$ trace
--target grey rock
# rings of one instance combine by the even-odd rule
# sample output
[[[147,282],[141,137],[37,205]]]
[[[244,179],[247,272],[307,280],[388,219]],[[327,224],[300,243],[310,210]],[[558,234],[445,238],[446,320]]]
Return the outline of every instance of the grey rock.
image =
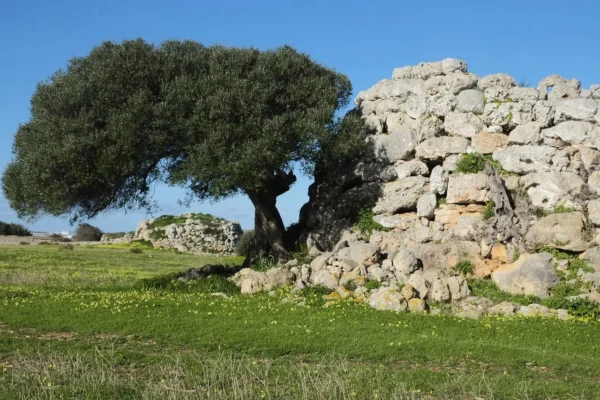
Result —
[[[373,219],[380,224],[386,228],[393,229],[407,230],[415,224],[418,219],[416,213],[402,213],[404,214],[388,215],[375,215]]]
[[[512,87],[509,92],[509,97],[515,102],[527,104],[533,106],[537,103],[540,98],[540,94],[537,88],[525,87]]]
[[[536,248],[543,245],[549,245],[564,250],[578,252],[582,252],[588,249],[590,245],[585,239],[583,231],[585,226],[585,220],[582,214],[578,212],[572,212],[574,213],[554,214],[544,217],[539,220],[530,228],[525,237],[526,241],[531,248]]]
[[[539,122],[531,122],[518,126],[509,133],[508,140],[510,144],[529,145],[534,145],[538,144],[541,140],[541,126]]]
[[[446,282],[448,286],[450,292],[450,296],[452,301],[457,301],[467,297],[471,294],[466,280],[461,276],[451,276],[446,278]]]
[[[450,292],[447,284],[444,279],[435,279],[431,284],[430,294],[429,295],[429,299],[433,301],[445,302],[450,300]]]
[[[518,308],[518,306],[508,301],[504,301],[488,309],[488,313],[491,314],[497,314],[499,315],[510,316],[514,315]]]
[[[465,90],[477,87],[478,77],[474,74],[466,72],[455,72],[446,75],[445,79],[446,85],[446,90],[452,94],[456,95]]]
[[[579,121],[565,121],[553,127],[545,129],[541,132],[544,138],[559,139],[564,142],[571,144],[581,144],[596,149],[600,149],[600,127],[589,122]]]
[[[594,268],[596,272],[600,272],[600,247],[596,246],[589,249],[580,255],[580,259],[584,260]]]
[[[532,110],[533,118],[542,127],[549,127],[553,122],[555,114],[555,109],[550,102],[543,100],[537,102],[534,106]]]
[[[417,144],[415,132],[410,130],[404,130],[395,132],[388,135],[376,135],[374,138],[374,146],[377,157],[383,161],[389,163],[393,163],[399,160],[409,159],[412,155]]]
[[[376,244],[361,242],[355,242],[350,245],[349,248],[350,249],[349,256],[350,259],[359,265],[369,266],[376,263],[379,259],[379,248]]]
[[[521,174],[525,174],[533,172],[548,171],[552,170],[552,162],[553,158],[556,154],[556,149],[546,146],[539,146],[526,145],[522,146],[510,146],[506,148],[496,150],[493,154],[493,159],[499,162],[503,168],[507,171]]]
[[[428,139],[416,146],[416,157],[423,159],[432,159],[445,158],[449,155],[466,153],[470,142],[466,139],[461,137],[437,137]]]
[[[485,76],[479,79],[477,86],[482,90],[495,86],[510,89],[517,86],[516,82],[510,75],[503,73],[499,73],[497,74],[493,74]]]
[[[408,308],[406,302],[402,296],[402,294],[395,290],[390,288],[381,288],[376,291],[372,293],[369,299],[369,305],[374,308],[378,310],[384,310],[400,312],[400,311],[404,311]]]
[[[426,164],[421,161],[414,159],[416,160],[412,160],[404,162],[400,161],[395,164],[394,169],[398,180],[401,180],[407,177],[412,176],[424,176],[428,174],[429,170]]]
[[[553,266],[553,258],[551,254],[547,253],[540,253],[536,254],[522,254],[516,262],[511,264],[502,265],[492,273],[492,279],[498,286],[502,290],[512,294],[516,294],[533,295],[541,298],[545,298],[549,297],[551,288],[560,282],[557,274]]]
[[[595,100],[588,98],[589,99],[579,98],[562,99],[556,103],[555,123],[559,123],[563,121],[571,120],[584,121],[594,121],[595,116],[598,111],[598,105]]]
[[[392,262],[395,271],[408,275],[411,274],[420,268],[420,263],[415,254],[410,250],[404,248],[400,248],[395,254]]]
[[[444,117],[448,114],[454,110],[457,104],[457,99],[455,95],[449,93],[445,93],[434,97],[431,97],[427,100],[428,104],[427,108],[429,113],[437,117]]]
[[[590,222],[595,226],[600,226],[600,200],[596,199],[598,200],[593,200],[588,202],[588,217]]]
[[[443,131],[444,124],[442,120],[434,115],[430,115],[425,118],[423,118],[420,126],[418,132],[418,136],[417,141],[422,143],[422,141],[436,136]]]
[[[598,195],[600,195],[600,171],[594,171],[588,178],[588,179],[587,183],[590,190],[594,193]]]
[[[430,194],[425,194],[420,197],[417,203],[417,217],[424,217],[430,219],[434,217],[434,212],[437,206],[437,199],[435,194],[428,193]]]
[[[430,175],[430,193],[441,195],[445,194],[447,190],[448,182],[449,177],[447,172],[445,171],[443,167],[438,165],[433,168]]]
[[[373,210],[375,214],[394,214],[401,210],[415,209],[420,196],[428,192],[428,179],[419,176],[408,177],[399,181],[387,183],[383,186],[382,195],[377,201]]]
[[[461,72],[466,73],[468,67],[466,61],[458,59],[452,58],[447,58],[441,61],[442,70],[443,74],[447,75],[454,72]]]
[[[454,241],[440,244],[430,243],[415,245],[411,249],[422,263],[423,270],[436,269],[442,268],[448,270],[452,270],[457,263],[461,260],[470,260],[476,267],[482,263],[480,254],[481,250],[477,244],[470,241]]]
[[[482,91],[476,90],[471,89],[469,90],[465,90],[459,93],[457,97],[457,110],[464,112],[470,112],[476,114],[482,114],[484,109],[484,97]]]
[[[338,286],[339,278],[326,269],[312,273],[311,280],[314,285],[321,285],[326,287],[334,291]]]
[[[487,175],[483,173],[479,173],[475,174],[469,174],[453,175],[449,178],[447,194],[447,202],[450,204],[458,204],[480,202],[485,202],[489,200],[489,187]]]
[[[484,125],[480,118],[475,114],[468,112],[452,112],[447,114],[444,123],[444,130],[450,135],[471,138],[482,131]]]
[[[374,266],[372,266],[367,269],[367,278],[368,280],[372,280],[380,282],[383,281],[383,280],[386,275],[384,270],[380,267]]]
[[[411,298],[408,302],[408,311],[412,313],[424,313],[426,310],[426,304],[424,300],[423,299],[415,298]]]
[[[529,198],[533,206],[547,210],[553,210],[556,206],[561,205],[574,206],[573,199],[581,194],[586,184],[576,173],[551,171],[545,172],[531,173],[522,178],[521,183]]]
[[[421,271],[417,271],[409,276],[408,284],[412,285],[415,290],[417,291],[418,297],[425,300],[428,296],[430,288],[430,284],[424,277]]]

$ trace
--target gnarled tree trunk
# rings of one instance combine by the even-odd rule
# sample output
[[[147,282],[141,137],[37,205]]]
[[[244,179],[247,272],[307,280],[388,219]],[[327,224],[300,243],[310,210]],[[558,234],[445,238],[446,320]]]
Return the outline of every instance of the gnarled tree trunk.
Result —
[[[293,173],[285,173],[281,171],[276,174],[269,186],[258,190],[247,190],[246,192],[255,207],[255,232],[256,236],[259,240],[262,238],[267,241],[272,255],[280,262],[285,262],[291,259],[291,253],[287,247],[284,239],[285,229],[281,216],[276,206],[276,201],[278,196],[288,191],[292,184],[297,180]]]

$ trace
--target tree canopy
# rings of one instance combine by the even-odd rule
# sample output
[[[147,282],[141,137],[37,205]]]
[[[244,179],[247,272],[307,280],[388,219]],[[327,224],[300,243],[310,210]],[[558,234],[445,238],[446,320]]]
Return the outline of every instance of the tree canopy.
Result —
[[[106,42],[94,48],[88,56],[71,59],[65,70],[59,70],[46,81],[39,83],[31,101],[31,119],[19,127],[13,146],[14,158],[3,175],[3,190],[12,207],[22,217],[35,218],[43,214],[70,216],[73,221],[94,217],[105,210],[149,207],[152,184],[160,181],[188,188],[189,199],[220,199],[239,193],[247,194],[255,205],[257,234],[264,234],[277,254],[286,256],[281,237],[284,227],[276,207],[276,198],[295,182],[294,167],[299,166],[309,174],[317,163],[334,163],[342,157],[350,155],[362,141],[357,121],[351,118],[339,119],[335,114],[348,104],[352,89],[347,77],[316,62],[288,46],[266,51],[251,48],[207,47],[192,41],[169,41],[157,46],[139,39],[120,43]]]

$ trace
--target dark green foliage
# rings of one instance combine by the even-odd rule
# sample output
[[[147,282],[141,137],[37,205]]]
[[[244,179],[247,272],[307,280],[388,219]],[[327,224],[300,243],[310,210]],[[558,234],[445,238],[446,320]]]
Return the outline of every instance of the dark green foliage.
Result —
[[[246,257],[249,255],[249,251],[253,241],[255,240],[255,230],[248,230],[244,231],[238,242],[237,242],[235,251],[238,256]]]
[[[135,232],[133,231],[129,231],[131,232],[122,232],[108,233],[104,233],[105,236],[110,239],[114,239],[121,238],[127,235],[134,235]]]
[[[294,167],[299,165],[304,173],[312,173],[316,164],[326,167],[355,156],[365,143],[361,119],[353,113],[339,119],[336,114],[349,103],[353,88],[347,77],[314,61],[310,57],[287,46],[265,51],[252,48],[207,47],[192,41],[169,41],[156,46],[139,39],[118,43],[106,42],[92,49],[88,56],[71,59],[66,67],[39,84],[31,100],[31,119],[19,127],[13,146],[14,158],[3,175],[3,190],[12,207],[22,217],[36,218],[43,214],[69,215],[73,221],[93,217],[106,210],[151,208],[150,198],[152,185],[157,182],[179,185],[189,190],[187,200],[216,200],[242,193],[248,194],[257,208],[271,207],[264,215],[268,221],[262,228],[271,230],[267,236],[270,246],[281,242],[284,229],[274,200],[295,182]]]
[[[151,241],[146,240],[142,239],[140,239],[132,242],[131,245],[134,248],[140,248],[153,249],[154,247]]]
[[[537,208],[536,211],[536,216],[540,218],[543,217],[553,214],[557,214],[570,213],[576,211],[574,208],[565,206],[564,204],[559,204],[561,205],[557,205],[554,209],[550,210],[546,210],[542,208]]]
[[[317,285],[315,286],[308,286],[301,290],[299,293],[300,296],[305,298],[308,303],[315,306],[321,306],[326,303],[323,297],[333,292],[332,290],[323,285]]]
[[[485,297],[496,303],[504,301],[508,301],[519,304],[526,305],[536,303],[538,304],[542,301],[538,297],[525,295],[513,295],[503,291],[491,280],[472,279],[468,281],[471,290],[474,296]]]
[[[495,204],[493,201],[489,201],[484,208],[483,213],[483,219],[486,220],[493,218],[495,215]]]
[[[14,236],[32,236],[31,232],[21,225],[13,223],[5,223],[0,220],[0,235],[9,236],[9,235]]]
[[[167,237],[165,231],[161,229],[156,229],[150,233],[150,236],[153,241],[156,241],[164,239]]]
[[[28,242],[26,242],[22,241],[18,243],[21,245],[29,245],[32,243]]]
[[[467,275],[472,274],[476,271],[472,262],[468,260],[461,260],[457,262],[458,263],[454,266],[454,270],[463,274],[463,275]]]
[[[346,282],[345,282],[343,286],[346,290],[353,291],[355,291],[357,288],[358,287],[355,281],[354,280],[350,280]]]
[[[73,237],[73,241],[100,241],[104,233],[98,228],[86,223],[84,223],[79,225]]]
[[[540,246],[540,247],[536,249],[536,253],[549,253],[557,260],[566,260],[574,258],[574,255],[568,253],[549,246]]]
[[[486,165],[486,157],[478,153],[468,153],[462,155],[462,157],[458,163],[457,162],[456,171],[458,173],[462,173],[467,174],[480,172],[484,170]]]
[[[353,224],[353,228],[357,231],[364,235],[370,236],[374,230],[382,231],[386,231],[387,229],[372,218],[374,217],[373,210],[373,205],[369,204],[361,208],[358,213],[354,219]]]
[[[365,288],[369,290],[372,290],[377,289],[381,287],[381,282],[374,280],[372,280],[365,283]]]
[[[68,243],[60,245],[58,247],[59,252],[60,251],[72,251],[74,250],[74,246],[75,245]]]
[[[54,241],[65,243],[71,242],[72,240],[72,239],[61,236],[63,235],[57,234],[51,234],[49,237]]]
[[[139,247],[134,247],[129,249],[129,252],[137,254],[141,254],[143,253],[143,249]]]

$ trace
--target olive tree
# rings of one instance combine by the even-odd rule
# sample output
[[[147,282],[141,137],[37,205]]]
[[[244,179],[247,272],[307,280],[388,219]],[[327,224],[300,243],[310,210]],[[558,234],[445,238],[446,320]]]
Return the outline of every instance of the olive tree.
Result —
[[[276,205],[278,196],[288,191],[296,179],[295,169],[310,174],[316,164],[332,163],[353,153],[362,140],[358,122],[352,117],[341,119],[335,117],[348,103],[352,89],[348,78],[288,46],[266,51],[253,48],[207,47],[192,41],[169,41],[157,46],[139,39],[120,43],[106,42],[94,48],[88,56],[71,59],[67,66],[39,84],[31,100],[31,119],[18,128],[13,147],[14,158],[3,175],[3,190],[12,207],[22,217],[34,219],[43,214],[70,216],[72,221],[94,217],[107,210],[149,208],[153,184],[161,182],[186,187],[189,200],[217,200],[238,194],[246,194],[255,206],[255,231],[267,240],[273,254],[281,260],[290,256],[283,239],[285,229]]]

